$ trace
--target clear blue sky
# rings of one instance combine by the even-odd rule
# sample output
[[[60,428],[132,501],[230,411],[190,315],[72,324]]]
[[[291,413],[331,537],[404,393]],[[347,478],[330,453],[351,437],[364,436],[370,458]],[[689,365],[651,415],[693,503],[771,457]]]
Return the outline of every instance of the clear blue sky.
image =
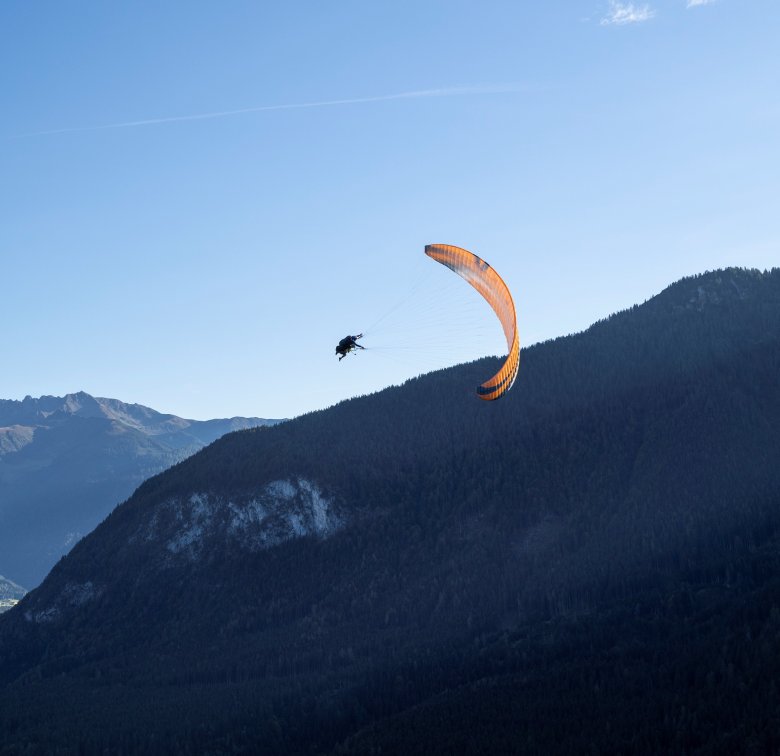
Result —
[[[338,365],[332,348],[343,334],[366,329],[415,287],[408,313],[440,282],[422,247],[438,241],[467,247],[495,265],[515,294],[523,345],[583,329],[595,320],[647,298],[682,276],[731,265],[765,268],[780,265],[780,4],[775,0],[697,0],[504,2],[447,0],[231,2],[137,0],[127,3],[6,0],[0,7],[0,276],[2,311],[0,399],[86,390],[194,418],[238,415],[291,416],[378,389],[429,369],[500,351],[500,330],[486,309],[474,315],[495,330],[483,343],[435,318],[445,348],[424,352],[367,351]],[[422,314],[396,326],[396,340],[406,328],[427,327]],[[440,309],[460,306],[445,296]]]

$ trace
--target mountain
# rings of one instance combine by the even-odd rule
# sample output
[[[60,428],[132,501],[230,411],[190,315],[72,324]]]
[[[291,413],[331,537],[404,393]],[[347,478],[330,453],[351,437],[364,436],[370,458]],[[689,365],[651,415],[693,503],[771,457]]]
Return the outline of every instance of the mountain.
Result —
[[[445,370],[272,427],[232,433],[146,482],[55,566],[45,581],[0,618],[0,752],[147,752],[335,754],[780,753],[780,381],[780,273],[729,269],[681,280],[643,304],[600,321],[584,332],[525,349],[516,385],[499,403],[479,402],[473,390],[497,365],[491,358]]]
[[[29,396],[21,401],[0,400],[0,571],[29,586],[37,586],[55,562],[106,516],[115,505],[127,497],[146,478],[183,459],[230,431],[271,424],[277,421],[254,418],[238,418],[196,421],[157,412],[144,406],[94,396],[81,392],[60,397],[46,396],[35,399]]]
[[[25,589],[0,575],[0,613],[6,611],[16,604],[26,593]]]

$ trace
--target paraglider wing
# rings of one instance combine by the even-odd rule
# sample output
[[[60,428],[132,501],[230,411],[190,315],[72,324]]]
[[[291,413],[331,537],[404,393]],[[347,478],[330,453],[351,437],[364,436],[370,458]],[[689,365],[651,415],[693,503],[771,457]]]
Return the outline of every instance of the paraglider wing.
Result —
[[[517,330],[515,306],[510,292],[503,280],[489,264],[469,251],[455,246],[439,244],[425,246],[425,254],[440,263],[448,267],[467,281],[490,305],[498,317],[503,328],[509,352],[506,359],[498,372],[490,379],[477,388],[477,394],[481,399],[492,400],[499,398],[511,388],[519,370],[519,340]]]

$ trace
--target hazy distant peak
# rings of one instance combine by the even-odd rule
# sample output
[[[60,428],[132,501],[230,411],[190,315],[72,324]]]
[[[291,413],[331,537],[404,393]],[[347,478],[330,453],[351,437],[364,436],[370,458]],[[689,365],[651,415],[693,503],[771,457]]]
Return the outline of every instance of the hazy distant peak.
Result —
[[[100,397],[95,399],[104,417],[122,424],[149,432],[151,428],[157,427],[162,423],[168,424],[171,430],[177,430],[188,426],[190,422],[174,415],[160,413],[148,407],[137,404],[130,404],[114,399]]]
[[[99,417],[103,416],[102,410],[95,398],[85,392],[81,391],[76,393],[66,395],[63,400],[62,411],[68,414],[77,415],[83,417]]]
[[[116,399],[101,397],[94,397],[83,390],[60,397],[46,395],[36,398],[28,395],[21,401],[0,399],[0,427],[47,425],[52,416],[59,417],[102,418],[151,435],[175,433],[194,426],[217,422],[228,425],[230,430],[247,428],[259,425],[272,424],[279,421],[253,417],[238,417],[201,421],[186,419],[172,414],[162,413],[143,405],[126,403]]]

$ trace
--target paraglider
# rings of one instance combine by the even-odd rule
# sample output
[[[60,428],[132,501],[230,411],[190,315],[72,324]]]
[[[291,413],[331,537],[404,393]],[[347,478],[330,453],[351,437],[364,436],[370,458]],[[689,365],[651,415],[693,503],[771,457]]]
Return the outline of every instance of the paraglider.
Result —
[[[508,353],[497,374],[477,387],[476,393],[483,400],[495,400],[507,393],[516,379],[519,368],[520,349],[515,307],[510,291],[498,273],[483,259],[465,249],[456,246],[443,244],[430,244],[425,247],[425,254],[455,272],[474,288],[490,306],[498,318],[503,330],[507,345]],[[363,333],[355,335],[349,335],[340,340],[335,350],[339,361],[352,352],[366,347],[356,342],[363,337]],[[411,348],[420,348],[414,336],[411,341]],[[398,310],[408,296],[389,311]],[[388,317],[387,313],[378,319],[377,324]],[[373,336],[376,323],[369,329]],[[374,346],[372,352],[382,348]],[[383,347],[387,349],[396,349],[399,347]]]
[[[425,254],[454,271],[471,285],[488,303],[499,318],[506,338],[508,354],[500,369],[494,376],[476,388],[477,395],[484,400],[494,400],[504,395],[511,387],[517,375],[519,367],[519,339],[517,331],[515,306],[509,289],[499,275],[488,263],[467,250],[452,245],[433,244],[425,246]]]
[[[336,347],[335,351],[339,356],[339,362],[348,354],[356,349],[366,349],[362,345],[357,343],[358,339],[362,338],[363,334],[362,333],[357,335],[348,335],[339,341],[338,345]]]

